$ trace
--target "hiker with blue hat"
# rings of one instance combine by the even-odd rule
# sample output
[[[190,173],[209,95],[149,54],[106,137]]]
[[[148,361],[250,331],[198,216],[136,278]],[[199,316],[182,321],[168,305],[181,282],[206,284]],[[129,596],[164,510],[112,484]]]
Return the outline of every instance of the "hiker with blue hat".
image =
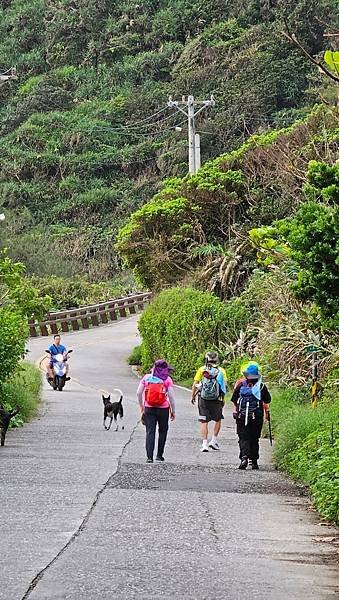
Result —
[[[250,362],[244,369],[243,374],[243,378],[237,382],[231,399],[234,405],[234,410],[233,415],[236,421],[240,452],[240,461],[239,469],[244,470],[247,468],[249,461],[252,461],[252,470],[258,470],[259,448],[259,441],[263,424],[264,412],[267,416],[267,407],[271,400],[271,396],[266,386],[262,381],[258,363]]]

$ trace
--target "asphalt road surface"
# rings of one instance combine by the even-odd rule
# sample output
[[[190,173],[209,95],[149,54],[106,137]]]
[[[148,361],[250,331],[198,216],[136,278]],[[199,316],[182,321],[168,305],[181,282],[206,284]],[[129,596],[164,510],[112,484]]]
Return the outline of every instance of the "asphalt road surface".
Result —
[[[177,388],[177,420],[171,427],[164,463],[145,464],[144,432],[135,398],[137,381],[125,359],[137,341],[135,317],[105,327],[64,335],[63,341],[75,350],[70,360],[73,379],[62,393],[44,387],[44,402],[39,418],[7,435],[7,447],[0,449],[0,600],[7,600],[92,600],[131,599],[202,600],[222,598],[230,600],[297,600],[334,598],[338,592],[337,553],[331,541],[336,531],[321,524],[320,518],[312,511],[302,489],[274,470],[267,441],[262,439],[261,471],[238,471],[237,444],[230,410],[226,411],[219,452],[200,453],[196,409],[191,407],[188,392]],[[101,390],[111,391],[115,386],[124,390],[125,429],[117,432],[103,430]],[[30,359],[37,361],[47,345],[46,337],[30,341]]]

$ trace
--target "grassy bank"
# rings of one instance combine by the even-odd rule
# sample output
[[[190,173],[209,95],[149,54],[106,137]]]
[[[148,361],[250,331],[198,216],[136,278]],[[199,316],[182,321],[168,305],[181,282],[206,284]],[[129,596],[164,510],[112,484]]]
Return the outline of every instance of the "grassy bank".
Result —
[[[34,366],[28,363],[23,362],[18,371],[8,382],[2,384],[0,395],[1,400],[7,408],[13,408],[17,406],[20,408],[20,412],[12,421],[12,425],[18,426],[33,417],[36,413],[40,400],[42,383],[40,371]]]
[[[315,506],[322,516],[334,522],[339,524],[339,395],[330,399],[324,399],[314,410],[309,402],[305,402],[302,392],[291,389],[286,389],[275,392],[271,409],[273,430],[275,439],[274,458],[278,468],[285,471],[294,479],[302,482],[308,486]]]

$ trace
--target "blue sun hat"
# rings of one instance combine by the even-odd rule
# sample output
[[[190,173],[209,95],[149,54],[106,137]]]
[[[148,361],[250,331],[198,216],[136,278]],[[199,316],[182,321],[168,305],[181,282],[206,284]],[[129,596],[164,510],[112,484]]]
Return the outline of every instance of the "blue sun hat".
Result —
[[[247,380],[248,379],[258,379],[260,378],[260,374],[258,365],[254,363],[249,363],[243,372],[243,373]]]

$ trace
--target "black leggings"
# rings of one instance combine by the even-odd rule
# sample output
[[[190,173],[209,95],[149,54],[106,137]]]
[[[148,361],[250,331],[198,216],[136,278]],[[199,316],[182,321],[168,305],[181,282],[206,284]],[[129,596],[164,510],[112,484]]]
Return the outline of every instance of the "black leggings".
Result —
[[[168,429],[169,413],[169,408],[160,408],[146,407],[144,412],[145,416],[146,432],[146,448],[147,458],[153,459],[155,443],[156,426],[158,425],[159,434],[157,456],[162,457],[166,441]]]
[[[255,420],[249,419],[247,426],[245,426],[245,418],[240,418],[237,422],[237,432],[239,440],[240,456],[241,460],[244,456],[253,460],[258,460],[259,456],[259,439],[260,439],[263,422],[263,418],[260,416],[256,416]]]

